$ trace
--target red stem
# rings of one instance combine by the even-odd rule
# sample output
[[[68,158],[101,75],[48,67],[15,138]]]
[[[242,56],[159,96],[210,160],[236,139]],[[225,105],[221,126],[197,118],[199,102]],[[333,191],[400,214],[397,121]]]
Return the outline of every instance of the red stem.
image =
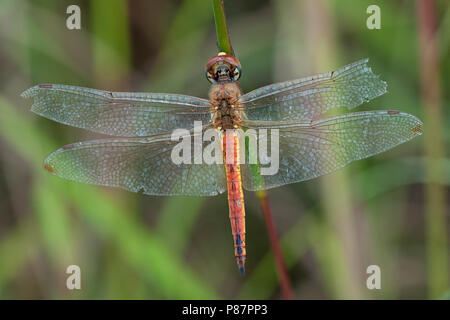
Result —
[[[267,229],[269,236],[270,242],[274,256],[277,272],[281,287],[282,295],[284,299],[288,300],[292,300],[293,296],[291,284],[290,280],[284,260],[282,251],[280,246],[273,219],[268,199],[267,191],[258,191],[257,195],[260,201],[261,208],[263,212]]]

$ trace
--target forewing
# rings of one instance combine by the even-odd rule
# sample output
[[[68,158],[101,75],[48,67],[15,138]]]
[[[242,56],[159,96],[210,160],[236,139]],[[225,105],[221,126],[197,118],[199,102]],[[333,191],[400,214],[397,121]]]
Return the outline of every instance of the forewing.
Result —
[[[155,93],[112,92],[73,86],[49,84],[35,86],[22,93],[22,97],[34,99],[31,110],[42,116],[61,123],[109,135],[129,137],[166,133],[178,128],[192,128],[195,121],[201,121],[205,124],[211,121],[210,104],[208,100],[184,95]]]
[[[246,190],[261,190],[315,178],[335,171],[356,160],[363,159],[390,149],[413,138],[422,133],[422,121],[411,115],[396,111],[374,111],[370,112],[351,113],[310,122],[288,123],[277,123],[250,121],[244,123],[248,128],[261,129],[279,129],[279,171],[273,175],[258,176],[254,174],[256,165],[242,164],[243,185]],[[268,130],[268,148],[270,151],[271,136]],[[261,136],[257,140],[261,142]]]
[[[369,66],[367,66],[368,59],[364,59],[341,68],[337,70],[289,81],[269,85],[250,92],[241,97],[240,102],[244,105],[246,114],[249,120],[279,121],[306,120],[316,119],[321,115],[333,108],[340,107],[355,108],[361,104],[385,93],[387,84],[374,74]]]
[[[152,138],[116,139],[108,139],[74,143],[61,148],[50,154],[44,162],[44,166],[46,170],[62,178],[89,184],[117,187],[134,192],[140,192],[150,195],[210,196],[220,194],[226,190],[226,179],[223,165],[215,164],[175,164],[171,158],[172,149],[179,141],[171,141],[170,136],[157,136]]]

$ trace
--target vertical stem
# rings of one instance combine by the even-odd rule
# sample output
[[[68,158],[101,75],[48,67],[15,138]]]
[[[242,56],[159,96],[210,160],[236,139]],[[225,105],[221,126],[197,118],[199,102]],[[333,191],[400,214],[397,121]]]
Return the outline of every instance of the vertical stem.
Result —
[[[214,16],[216,28],[217,40],[218,47],[220,51],[234,56],[234,52],[232,48],[225,16],[225,12],[223,2],[223,0],[212,0]]]
[[[258,191],[257,195],[260,202],[261,209],[263,212],[271,246],[274,255],[277,272],[279,278],[283,299],[293,299],[291,284],[287,271],[282,252],[276,232],[268,199],[267,192],[265,191]],[[221,51],[234,56],[234,51],[231,45],[224,9],[223,0],[212,0],[217,37],[217,41],[220,52]]]
[[[436,13],[436,6],[434,0],[417,0],[417,13],[419,37],[419,43],[422,99],[424,110],[427,134],[425,136],[425,151],[427,160],[425,170],[428,182],[425,188],[425,208],[426,230],[427,268],[430,298],[437,298],[442,295],[448,286],[449,279],[448,268],[448,254],[446,230],[445,205],[445,190],[443,186],[435,182],[444,174],[444,169],[440,160],[444,155],[442,115],[442,108],[440,99],[439,62]]]
[[[278,277],[280,282],[282,295],[284,299],[293,299],[292,287],[283,256],[283,255],[276,232],[275,225],[273,220],[267,193],[265,190],[257,191],[258,200],[259,199],[261,208],[263,212],[271,246],[273,251]]]

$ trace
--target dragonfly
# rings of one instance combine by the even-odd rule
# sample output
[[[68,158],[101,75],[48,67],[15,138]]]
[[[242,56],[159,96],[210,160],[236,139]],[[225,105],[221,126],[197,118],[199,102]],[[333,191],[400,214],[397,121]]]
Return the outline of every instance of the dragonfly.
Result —
[[[245,272],[246,248],[244,189],[250,191],[264,190],[311,179],[331,173],[355,161],[381,153],[422,134],[422,122],[413,115],[393,110],[354,112],[328,116],[333,109],[340,108],[352,109],[385,93],[387,85],[368,65],[367,58],[332,71],[265,86],[244,94],[240,90],[241,65],[237,57],[220,52],[206,63],[206,76],[211,84],[208,99],[178,94],[115,92],[58,84],[39,84],[21,93],[23,97],[33,99],[31,110],[37,114],[60,123],[112,136],[108,139],[71,143],[51,153],[44,161],[44,169],[59,177],[83,183],[120,188],[149,195],[168,196],[214,196],[228,191],[228,207],[236,261],[241,275]],[[277,172],[266,176],[259,173],[259,165],[242,162],[242,151],[248,147],[238,139],[238,130],[277,130],[279,162]],[[210,130],[217,132],[219,138],[209,141],[199,141],[203,147],[213,144],[226,160],[221,163],[198,163],[195,152],[188,155],[190,162],[176,163],[170,155],[178,142],[171,137],[174,130],[185,127],[191,135],[194,121],[201,122],[201,133]],[[268,135],[257,136],[258,143],[268,140]]]

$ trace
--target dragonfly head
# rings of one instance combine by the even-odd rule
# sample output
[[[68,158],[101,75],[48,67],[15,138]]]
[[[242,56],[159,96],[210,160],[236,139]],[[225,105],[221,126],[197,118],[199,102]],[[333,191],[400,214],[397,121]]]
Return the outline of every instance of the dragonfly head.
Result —
[[[236,82],[240,78],[241,72],[241,66],[239,62],[236,57],[221,52],[216,56],[215,56],[208,61],[206,65],[206,76],[208,80],[213,84],[220,83],[232,82]]]

